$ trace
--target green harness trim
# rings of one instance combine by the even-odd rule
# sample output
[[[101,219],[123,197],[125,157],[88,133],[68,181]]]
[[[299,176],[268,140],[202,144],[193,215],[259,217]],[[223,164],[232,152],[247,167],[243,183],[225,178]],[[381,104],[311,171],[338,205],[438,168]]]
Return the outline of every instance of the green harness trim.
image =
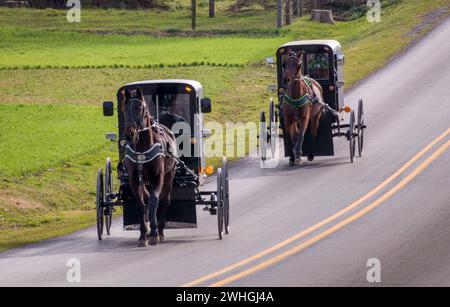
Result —
[[[301,97],[297,99],[292,98],[286,94],[285,94],[283,98],[283,101],[289,104],[293,107],[296,108],[300,108],[306,105],[307,104],[315,104],[317,101],[308,94],[306,94]],[[313,83],[312,85],[312,81],[309,78],[305,77],[303,79],[308,86],[312,89]]]
[[[296,108],[300,108],[308,104],[312,104],[312,100],[309,94],[306,94],[300,98],[296,99],[293,99],[286,94],[285,93],[283,100],[285,102],[289,104],[293,107]]]

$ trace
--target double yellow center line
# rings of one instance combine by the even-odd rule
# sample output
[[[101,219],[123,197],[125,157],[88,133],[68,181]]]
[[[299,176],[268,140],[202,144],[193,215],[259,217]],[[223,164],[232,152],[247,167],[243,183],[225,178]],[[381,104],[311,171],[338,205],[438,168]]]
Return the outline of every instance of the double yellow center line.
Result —
[[[215,287],[225,285],[268,267],[285,259],[299,252],[325,238],[365,215],[380,205],[395,194],[417,176],[450,147],[450,139],[440,147],[422,163],[391,189],[382,195],[377,199],[361,210],[308,240],[297,245],[265,261],[209,285]],[[428,152],[437,144],[446,138],[450,133],[450,128],[449,128],[420,151],[393,174],[376,187],[348,206],[329,217],[316,224],[277,244],[261,252],[222,269],[182,285],[182,287],[196,286],[212,279],[217,278],[276,251],[302,238],[337,219],[358,206],[376,194],[411,167],[416,162]]]

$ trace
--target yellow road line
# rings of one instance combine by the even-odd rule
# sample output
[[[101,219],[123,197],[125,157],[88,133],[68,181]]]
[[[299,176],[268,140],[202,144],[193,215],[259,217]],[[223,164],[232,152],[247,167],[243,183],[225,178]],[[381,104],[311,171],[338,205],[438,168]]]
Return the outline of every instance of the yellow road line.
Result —
[[[212,287],[216,287],[223,286],[268,267],[285,259],[295,254],[316,243],[322,239],[336,232],[351,223],[362,217],[376,208],[395,194],[404,187],[424,170],[436,159],[444,153],[450,146],[450,141],[448,141],[440,147],[435,152],[390,190],[366,207],[358,212],[342,221],[319,234],[308,240],[272,258],[250,268],[219,281],[210,285]]]
[[[190,282],[182,285],[182,287],[188,287],[195,286],[209,280],[220,276],[254,261],[282,248],[315,231],[325,225],[335,220],[341,216],[355,208],[368,199],[377,193],[407,170],[407,169],[424,155],[435,145],[445,138],[446,136],[450,134],[450,128],[449,128],[420,151],[408,161],[398,170],[376,187],[348,206],[331,216],[285,240],[271,247],[256,254],[224,268],[220,270],[204,276]]]

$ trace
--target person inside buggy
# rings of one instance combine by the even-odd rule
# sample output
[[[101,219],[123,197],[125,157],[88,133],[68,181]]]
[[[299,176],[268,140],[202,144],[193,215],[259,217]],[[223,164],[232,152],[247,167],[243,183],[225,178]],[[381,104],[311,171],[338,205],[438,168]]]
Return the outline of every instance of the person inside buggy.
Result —
[[[189,123],[190,105],[190,98],[188,94],[166,94],[159,96],[158,107],[158,122],[163,125],[171,129],[175,123],[182,122]]]
[[[328,54],[326,53],[318,53],[314,54],[307,54],[307,75],[311,78],[317,80],[325,80],[329,78],[329,69]]]

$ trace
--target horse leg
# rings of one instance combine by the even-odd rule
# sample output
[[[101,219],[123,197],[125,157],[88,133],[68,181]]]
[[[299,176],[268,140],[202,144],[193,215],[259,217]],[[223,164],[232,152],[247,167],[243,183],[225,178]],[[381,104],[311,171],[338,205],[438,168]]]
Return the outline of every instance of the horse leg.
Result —
[[[167,210],[170,204],[170,196],[168,195],[163,195],[160,201],[160,205],[158,209],[158,230],[159,240],[162,244],[163,243],[165,238],[164,235],[164,230],[166,222],[166,218]]]
[[[310,113],[310,108],[307,107],[302,110],[302,114],[300,118],[300,120],[298,124],[298,137],[296,145],[296,157],[298,157],[299,161],[301,161],[302,153],[302,149],[305,133],[307,129],[309,123]]]
[[[303,121],[301,121],[295,125],[297,125],[297,127],[294,151],[295,155],[295,159],[299,160],[300,163],[302,159],[302,148],[304,136],[304,129],[302,129],[303,125]]]
[[[138,242],[138,247],[144,247],[148,246],[148,242],[147,237],[150,231],[147,221],[148,221],[148,209],[147,202],[148,204],[149,195],[144,186],[138,186],[134,188],[138,192],[134,195],[137,195],[137,202],[136,202],[139,215],[140,227],[140,236]],[[132,187],[133,188],[133,184]]]
[[[292,166],[294,165],[296,157],[295,153],[296,151],[296,144],[298,137],[298,132],[297,125],[294,121],[289,127],[289,132],[291,140],[291,152],[289,161],[289,165]]]
[[[313,112],[317,114],[318,115],[313,115],[313,117],[311,123],[310,131],[311,135],[311,150],[308,156],[308,161],[313,161],[315,156],[317,138],[317,134],[318,128],[320,122],[321,114],[321,110],[316,111],[318,112]]]
[[[174,173],[170,175],[170,177],[168,173],[165,178],[165,182],[162,190],[160,202],[160,205],[158,209],[158,231],[159,239],[161,243],[164,241],[164,229],[165,227],[167,210],[170,204],[170,196],[172,189]]]
[[[158,245],[158,234],[157,230],[158,226],[157,212],[158,210],[159,200],[162,188],[162,174],[161,176],[152,188],[150,192],[149,203],[149,211],[150,229],[150,233],[148,237],[149,243],[151,245]]]

